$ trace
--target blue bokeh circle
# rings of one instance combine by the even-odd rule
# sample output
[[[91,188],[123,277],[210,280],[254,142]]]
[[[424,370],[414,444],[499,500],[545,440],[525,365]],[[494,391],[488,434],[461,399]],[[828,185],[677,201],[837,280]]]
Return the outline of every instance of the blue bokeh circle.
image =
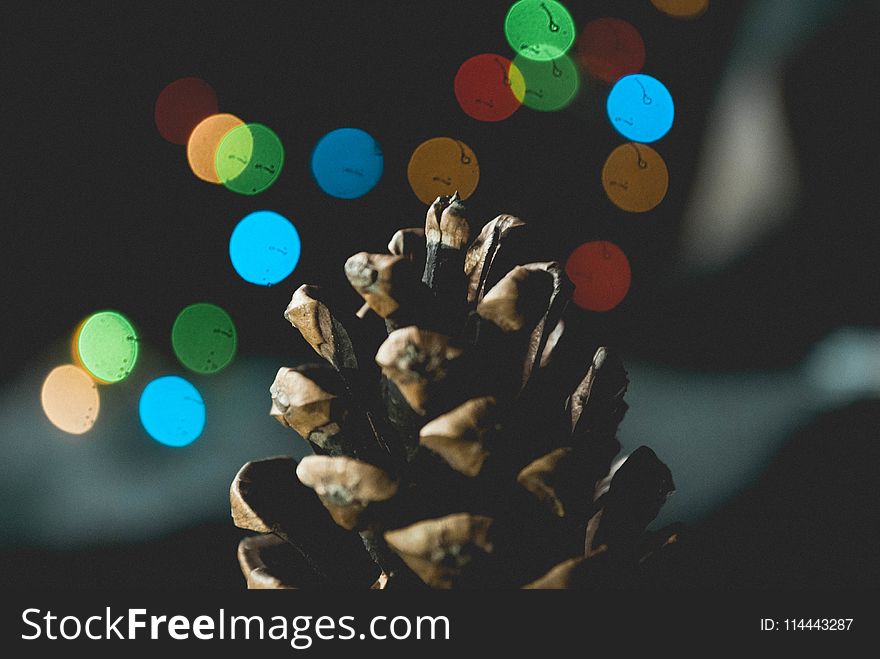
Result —
[[[190,444],[198,438],[204,429],[206,417],[205,403],[201,395],[194,385],[179,376],[162,376],[148,383],[141,395],[139,403],[139,412],[141,423],[148,434],[159,443],[172,447],[182,447]]]
[[[361,197],[374,188],[381,178],[384,168],[384,158],[380,145],[369,133],[357,128],[341,128],[329,132],[320,139],[312,152],[310,165],[312,174],[321,190],[332,197],[350,199]]]
[[[240,220],[231,235],[229,245],[230,258],[234,269],[245,281],[259,285],[270,286],[281,281],[291,274],[299,261],[301,250],[301,243],[299,235],[295,227],[288,219],[273,211],[263,210],[251,213]]]
[[[613,86],[608,96],[606,106],[609,121],[619,133],[629,140],[641,143],[651,143],[661,138],[671,129],[674,118],[674,103],[670,93],[663,83],[649,75],[641,74],[632,74],[620,78]]]

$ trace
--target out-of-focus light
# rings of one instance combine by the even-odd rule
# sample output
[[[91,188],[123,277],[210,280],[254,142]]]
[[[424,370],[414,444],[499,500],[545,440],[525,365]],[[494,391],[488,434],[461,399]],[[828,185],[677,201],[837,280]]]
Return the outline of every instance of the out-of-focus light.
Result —
[[[832,397],[838,402],[869,396],[876,397],[880,392],[880,331],[873,328],[843,327],[835,330],[815,345],[803,366],[804,372],[811,384],[825,396]]]
[[[609,199],[617,206],[623,210],[636,213],[649,211],[658,205],[664,198],[668,189],[668,171],[665,163],[660,154],[647,145],[629,142],[614,149],[608,157],[603,167],[601,177],[603,187]]]
[[[366,194],[376,186],[384,172],[384,157],[380,144],[368,133],[358,128],[339,128],[328,133],[321,138],[313,150],[311,157],[311,172],[322,191],[335,198],[348,199],[358,198]]]
[[[288,219],[273,211],[261,210],[249,214],[240,221],[232,232],[229,245],[229,251],[232,264],[237,273],[246,281],[258,285],[270,286],[283,280],[293,272],[299,260],[301,249],[300,237],[296,229]]]
[[[245,195],[255,195],[261,193],[273,184],[280,174],[284,161],[284,147],[275,132],[261,123],[248,123],[233,128],[224,135],[216,151],[215,166],[218,177],[224,186],[234,192]]]
[[[601,312],[608,311],[616,307],[625,297],[631,285],[631,271],[629,262],[623,251],[616,244],[606,241],[591,241],[578,246],[568,257],[565,267],[566,274],[576,287],[572,299],[579,307],[587,310]]]
[[[447,137],[435,137],[424,142],[415,149],[410,159],[407,170],[407,176],[413,192],[424,204],[430,204],[439,196],[445,196],[457,191],[462,199],[467,199],[475,190],[478,184],[480,172],[476,155],[467,145],[460,141]]]
[[[148,434],[159,443],[172,447],[181,447],[189,444],[199,437],[204,428],[206,417],[205,403],[199,391],[188,381],[178,376],[162,376],[148,383],[141,395],[139,403],[139,412],[141,423]]]
[[[589,22],[580,33],[577,44],[578,56],[580,63],[589,75],[605,82],[612,83],[625,75],[639,72],[645,64],[645,47],[642,37],[636,28],[628,22],[621,19],[608,17],[597,19]]]
[[[200,122],[193,130],[187,143],[187,160],[192,171],[200,179],[213,184],[220,184],[221,180],[217,172],[216,163],[216,157],[219,145],[225,136],[233,129],[243,125],[244,121],[233,115],[224,113],[211,115]]]
[[[494,122],[503,120],[511,116],[522,104],[525,93],[525,82],[521,72],[509,59],[495,54],[485,53],[468,58],[459,68],[454,79],[454,92],[457,100],[462,109],[468,116],[481,121]]]
[[[606,106],[608,116],[611,123],[618,132],[631,141],[643,143],[651,143],[663,137],[672,127],[674,116],[674,103],[671,95],[665,86],[657,79],[645,74],[632,74],[619,79],[612,88],[608,96]]]
[[[208,83],[201,79],[193,77],[186,77],[173,81],[161,91],[156,101],[154,113],[155,122],[160,135],[169,142],[180,145],[185,145],[197,124],[207,117],[218,112],[218,102],[216,92]]]
[[[235,355],[237,340],[236,328],[229,314],[218,306],[208,303],[197,303],[188,306],[179,313],[173,325],[171,338],[173,350],[182,364],[189,369],[201,374],[214,374],[229,364]]]
[[[43,382],[41,393],[41,403],[44,413],[52,424],[64,432],[71,434],[83,434],[91,429],[97,419],[100,407],[100,396],[96,385],[87,372],[72,364],[66,364],[53,369]]]
[[[520,71],[524,79],[525,88],[522,100],[523,105],[531,109],[541,111],[559,111],[568,106],[574,98],[580,86],[580,72],[568,54],[554,60],[537,60],[529,59],[520,54],[513,60],[513,66]]]
[[[125,379],[134,368],[139,352],[137,334],[131,322],[118,311],[103,311],[91,315],[83,324],[78,333],[77,350],[81,364],[94,377],[105,383],[114,383]]]
[[[71,359],[74,365],[85,371],[85,368],[82,362],[79,352],[79,337],[82,329],[88,319],[88,317],[80,321],[73,332],[70,345]]]
[[[805,183],[798,150],[793,140],[791,110],[784,98],[783,87],[775,76],[767,75],[766,67],[784,59],[760,58],[761,66],[750,65],[724,76],[712,107],[705,117],[705,131],[681,224],[682,265],[701,270],[720,270],[779,230],[795,214]],[[776,12],[770,4],[758,3],[752,6],[755,10]],[[792,4],[787,11],[797,12]]]
[[[695,18],[703,14],[707,9],[709,5],[709,0],[651,0],[651,3],[660,11],[673,17],[690,19]]]
[[[575,27],[573,18],[564,5],[554,0],[520,0],[511,6],[505,18],[504,29],[507,40],[514,52],[535,60],[554,60],[565,54],[573,44],[575,37]]]

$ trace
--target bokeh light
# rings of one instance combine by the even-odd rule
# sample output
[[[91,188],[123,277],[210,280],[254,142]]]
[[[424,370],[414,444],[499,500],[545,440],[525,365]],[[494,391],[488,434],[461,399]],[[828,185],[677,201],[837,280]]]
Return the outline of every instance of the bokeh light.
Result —
[[[551,60],[559,58],[569,50],[575,40],[575,27],[573,18],[566,8],[555,0],[519,0],[510,7],[504,22],[504,30],[507,40],[514,52],[535,60]]]
[[[216,92],[208,83],[201,79],[193,77],[186,77],[173,81],[161,91],[156,101],[154,113],[155,122],[160,135],[169,142],[180,145],[186,145],[193,130],[203,119],[218,112],[218,102]]]
[[[82,328],[88,319],[88,317],[80,321],[73,332],[70,344],[71,359],[72,363],[85,371],[85,368],[80,357],[78,343],[79,345],[79,338]]]
[[[182,364],[189,369],[201,374],[214,374],[229,364],[235,355],[237,343],[237,334],[235,326],[229,314],[218,306],[208,303],[198,303],[187,306],[179,313],[173,325],[171,338],[173,350]]]
[[[634,142],[647,143],[653,142],[663,137],[672,127],[674,116],[674,106],[672,96],[664,85],[657,79],[645,74],[632,74],[619,79],[614,85],[609,93],[606,105],[608,117],[615,129],[626,138]]]
[[[608,311],[616,307],[625,297],[631,285],[631,271],[629,262],[623,251],[616,244],[606,241],[591,241],[578,246],[568,257],[565,267],[566,274],[576,287],[572,299],[576,305],[586,310],[601,312]]]
[[[261,210],[249,214],[240,221],[232,232],[229,245],[229,251],[232,264],[237,273],[247,282],[259,285],[271,286],[281,281],[291,274],[299,261],[301,246],[299,234],[293,225],[288,219],[273,211]]]
[[[215,167],[218,177],[224,186],[234,192],[245,195],[255,195],[261,193],[273,184],[280,174],[284,161],[284,148],[277,134],[266,126],[258,123],[248,123],[231,129],[222,139],[216,151]]]
[[[323,192],[335,198],[350,199],[358,198],[366,194],[376,186],[384,172],[384,157],[380,144],[368,133],[358,128],[339,128],[328,133],[321,138],[312,152],[310,168],[316,182]]]
[[[580,33],[577,44],[578,58],[585,71],[591,76],[608,83],[613,83],[623,76],[639,72],[644,65],[646,56],[644,41],[636,28],[625,20],[608,17],[590,21]]]
[[[100,407],[100,396],[96,385],[88,373],[72,363],[53,368],[44,381],[41,390],[41,405],[46,416],[53,425],[68,434],[82,434],[90,430],[96,422]]]
[[[525,89],[522,99],[522,104],[531,109],[541,111],[559,111],[568,106],[573,100],[580,86],[580,72],[572,59],[567,54],[555,60],[533,60],[517,55],[513,62],[513,66],[520,71],[524,79]]]
[[[187,158],[190,168],[197,177],[209,183],[220,184],[221,180],[217,172],[216,163],[216,157],[219,145],[225,136],[233,129],[245,125],[242,120],[231,114],[222,113],[209,116],[200,122],[193,130],[187,143]]]
[[[508,119],[522,104],[525,93],[525,81],[521,73],[508,58],[495,54],[485,53],[468,58],[459,68],[454,79],[454,94],[462,109],[468,116],[481,121],[494,122]]]
[[[80,363],[93,376],[104,383],[114,383],[125,379],[135,367],[139,351],[137,334],[131,322],[118,311],[102,311],[89,316],[78,331],[77,347]]]
[[[424,142],[415,149],[408,164],[407,175],[411,187],[416,196],[425,204],[430,204],[439,196],[449,195],[457,191],[462,199],[467,199],[475,190],[479,181],[480,172],[477,157],[467,144],[448,137],[435,137]]]
[[[651,3],[659,10],[673,17],[686,19],[695,18],[703,14],[707,9],[709,5],[709,0],[651,0]]]
[[[148,434],[159,443],[172,447],[181,447],[189,444],[199,437],[205,427],[206,413],[204,399],[194,385],[179,376],[162,376],[148,383],[141,395],[139,403],[139,412],[141,423]]]
[[[604,164],[601,176],[603,188],[611,201],[621,209],[630,212],[646,212],[656,207],[664,198],[667,192],[669,179],[666,165],[662,157],[652,148],[644,144],[628,143],[619,146],[612,151]]]

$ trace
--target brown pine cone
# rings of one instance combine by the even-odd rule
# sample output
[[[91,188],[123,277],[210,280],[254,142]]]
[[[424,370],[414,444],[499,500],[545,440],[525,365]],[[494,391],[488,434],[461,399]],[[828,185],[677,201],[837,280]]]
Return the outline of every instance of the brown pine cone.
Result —
[[[231,486],[232,515],[237,526],[264,534],[241,541],[238,558],[250,588],[352,587],[356,588],[491,587],[564,588],[633,584],[646,559],[675,542],[677,529],[645,533],[674,486],[668,469],[647,446],[618,461],[617,428],[627,408],[623,398],[629,381],[619,357],[607,347],[598,347],[590,363],[582,364],[583,337],[567,330],[572,287],[558,262],[528,263],[527,225],[511,215],[498,215],[471,241],[465,207],[456,196],[438,198],[428,209],[425,228],[400,229],[391,239],[387,254],[359,253],[345,262],[345,274],[366,304],[356,316],[335,308],[318,287],[302,285],[283,314],[327,363],[280,369],[270,389],[273,416],[309,442],[315,454],[302,459],[278,458],[247,463]],[[383,318],[389,335],[377,349],[361,339],[369,309]]]

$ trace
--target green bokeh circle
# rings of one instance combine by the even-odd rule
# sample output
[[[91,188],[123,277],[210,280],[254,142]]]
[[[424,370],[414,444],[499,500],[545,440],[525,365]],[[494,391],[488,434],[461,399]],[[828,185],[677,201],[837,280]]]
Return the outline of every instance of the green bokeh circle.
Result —
[[[235,326],[229,314],[218,306],[208,303],[197,303],[184,308],[178,315],[173,325],[171,338],[173,350],[180,361],[186,368],[201,374],[212,374],[218,372],[230,363],[235,355],[237,344],[237,334]]]
[[[573,45],[576,35],[574,20],[566,8],[555,0],[520,0],[511,6],[505,18],[504,27],[505,36],[514,52],[532,60],[545,61],[557,59],[566,53]]]
[[[263,124],[249,123],[234,128],[227,133],[219,144],[215,159],[216,170],[221,183],[229,189],[240,194],[253,195],[263,192],[277,180],[284,162],[284,148],[278,136],[270,129]]]
[[[512,63],[522,72],[525,83],[525,91],[522,103],[531,109],[548,112],[562,110],[572,102],[580,86],[580,72],[572,58],[566,55],[554,60],[541,61],[529,59],[518,54]]]
[[[77,348],[80,360],[84,368],[97,379],[106,383],[114,383],[125,379],[134,368],[139,352],[137,335],[133,326],[126,317],[115,311],[103,311],[94,314],[87,319],[80,330],[77,342]]]

